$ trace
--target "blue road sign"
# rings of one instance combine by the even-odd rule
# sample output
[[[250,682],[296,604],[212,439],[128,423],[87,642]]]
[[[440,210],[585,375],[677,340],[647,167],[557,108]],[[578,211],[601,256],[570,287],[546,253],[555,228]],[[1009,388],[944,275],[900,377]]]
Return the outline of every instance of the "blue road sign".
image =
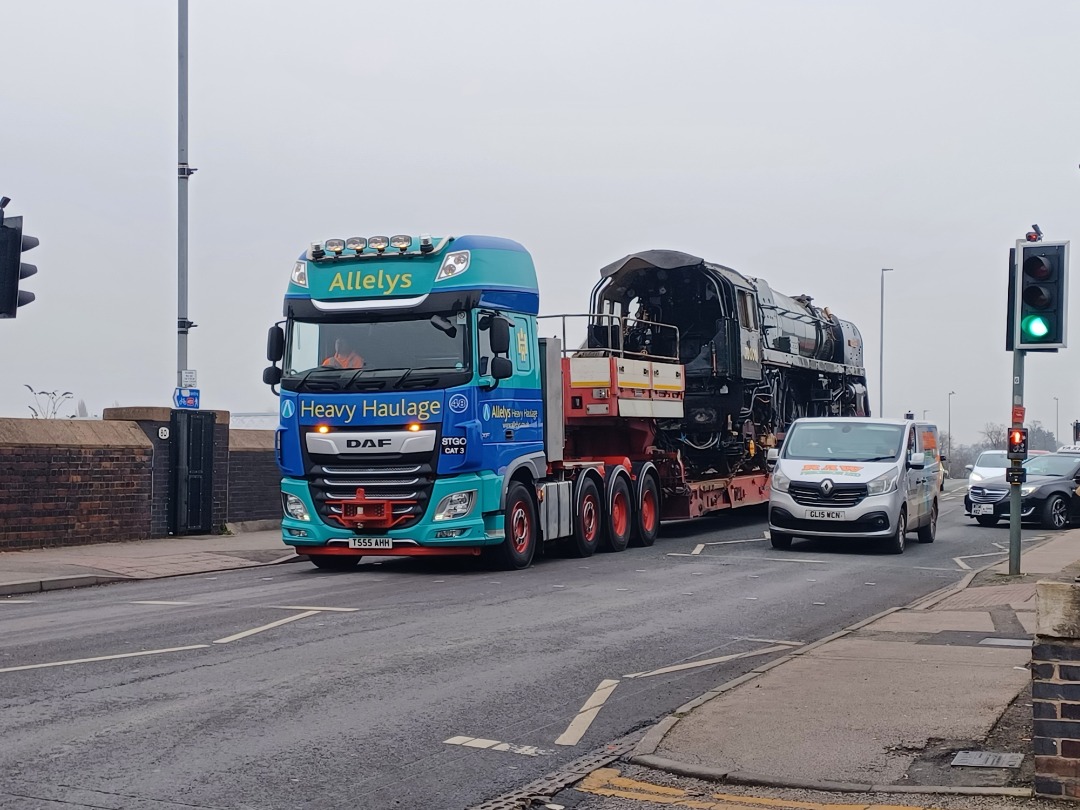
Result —
[[[199,409],[200,405],[200,390],[195,388],[187,389],[176,388],[174,391],[174,402],[177,409]]]

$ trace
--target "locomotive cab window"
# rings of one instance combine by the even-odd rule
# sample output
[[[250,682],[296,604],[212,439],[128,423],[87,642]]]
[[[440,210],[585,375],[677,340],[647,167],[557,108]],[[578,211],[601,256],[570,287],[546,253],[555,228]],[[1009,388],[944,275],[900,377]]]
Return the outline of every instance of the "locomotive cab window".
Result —
[[[746,291],[738,290],[739,312],[739,320],[743,328],[753,331],[758,331],[755,303],[753,297]]]

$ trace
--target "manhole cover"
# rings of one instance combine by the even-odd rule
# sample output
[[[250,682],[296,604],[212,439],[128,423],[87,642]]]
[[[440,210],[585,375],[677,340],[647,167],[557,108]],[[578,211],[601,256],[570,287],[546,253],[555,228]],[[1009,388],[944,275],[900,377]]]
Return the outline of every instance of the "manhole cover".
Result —
[[[1020,753],[1002,753],[971,751],[960,751],[956,755],[950,765],[955,766],[979,767],[992,768],[1020,768],[1024,755]]]

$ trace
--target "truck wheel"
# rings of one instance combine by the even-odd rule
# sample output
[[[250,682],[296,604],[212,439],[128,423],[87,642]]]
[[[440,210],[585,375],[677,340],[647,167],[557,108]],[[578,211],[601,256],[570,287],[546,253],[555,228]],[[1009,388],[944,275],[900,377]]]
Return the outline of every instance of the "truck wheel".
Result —
[[[354,569],[362,558],[358,555],[331,555],[309,554],[309,559],[316,567],[322,570],[339,571],[346,571]]]
[[[906,508],[902,506],[897,519],[897,525],[896,530],[892,536],[886,539],[884,546],[887,553],[896,554],[903,554],[905,549],[906,539],[906,535],[908,527],[907,519]]]
[[[998,523],[999,519],[997,516],[991,515],[980,515],[975,518],[980,526],[989,527],[993,527]]]
[[[660,508],[659,489],[654,475],[646,474],[641,483],[637,508],[634,512],[634,524],[631,539],[631,545],[646,547],[652,546],[657,538],[660,524]]]
[[[610,511],[605,522],[601,546],[605,551],[614,552],[621,552],[627,548],[629,541],[633,523],[633,512],[629,487],[625,476],[619,475],[612,484],[610,506]]]
[[[528,489],[519,482],[515,481],[510,484],[506,497],[506,506],[504,512],[504,542],[498,546],[497,560],[504,570],[518,570],[526,568],[532,563],[537,543],[537,522],[535,505]]]
[[[770,530],[770,538],[771,546],[775,549],[785,550],[790,548],[792,544],[793,538],[791,534],[784,533]]]
[[[936,528],[938,520],[938,501],[934,499],[931,509],[930,522],[925,526],[919,528],[917,534],[919,542],[925,544],[934,543],[936,536]]]
[[[1052,495],[1045,504],[1042,512],[1041,523],[1044,528],[1060,530],[1065,528],[1069,522],[1069,506],[1065,499],[1060,495]]]
[[[567,541],[566,546],[572,555],[583,558],[591,556],[596,550],[600,539],[603,512],[597,486],[591,477],[586,477],[579,486],[575,505],[573,533]]]

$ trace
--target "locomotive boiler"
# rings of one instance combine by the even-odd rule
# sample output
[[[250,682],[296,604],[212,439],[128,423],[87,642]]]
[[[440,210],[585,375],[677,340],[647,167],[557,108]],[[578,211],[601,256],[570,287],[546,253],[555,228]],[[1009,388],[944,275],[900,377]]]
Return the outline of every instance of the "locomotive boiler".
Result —
[[[815,306],[810,295],[787,296],[775,291],[765,282],[695,256],[672,250],[651,250],[627,256],[603,268],[590,300],[590,331],[585,349],[603,347],[636,356],[683,364],[685,376],[684,418],[659,421],[657,440],[667,450],[678,450],[689,473],[701,476],[765,469],[765,448],[778,445],[789,423],[802,416],[869,416],[862,337],[855,324],[838,318],[827,309]]]

